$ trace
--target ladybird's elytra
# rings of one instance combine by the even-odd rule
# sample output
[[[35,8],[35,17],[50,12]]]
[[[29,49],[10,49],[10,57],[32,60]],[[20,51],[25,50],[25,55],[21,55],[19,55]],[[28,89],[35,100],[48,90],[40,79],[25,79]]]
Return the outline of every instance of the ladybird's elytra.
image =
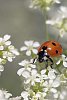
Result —
[[[44,42],[40,47],[39,46],[38,53],[44,48],[46,48],[47,54],[51,57],[56,57],[62,54],[63,50],[61,44],[58,42],[54,40],[50,40],[52,41],[48,41]]]

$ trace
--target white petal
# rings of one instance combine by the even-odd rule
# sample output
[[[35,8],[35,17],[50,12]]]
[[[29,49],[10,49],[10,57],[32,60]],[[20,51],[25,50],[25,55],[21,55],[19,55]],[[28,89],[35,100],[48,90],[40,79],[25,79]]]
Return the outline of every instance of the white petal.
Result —
[[[3,38],[0,38],[0,42],[4,41],[3,40]]]
[[[40,46],[39,42],[34,42],[33,45],[33,47],[39,47]]]
[[[47,95],[44,91],[43,93],[43,97],[45,97]],[[46,98],[46,100],[47,100],[47,99]]]
[[[52,20],[48,20],[47,19],[46,24],[54,25],[55,23],[56,22]]]
[[[10,62],[14,61],[12,59],[12,57],[8,57],[8,61]]]
[[[16,96],[18,97],[13,97],[8,100],[21,100],[21,96]]]
[[[36,75],[37,73],[37,69],[36,71],[35,69],[31,71],[32,76],[33,75]]]
[[[49,80],[49,85],[51,85],[52,87],[53,80]]]
[[[24,91],[21,93],[22,98],[23,97],[24,98],[28,97],[28,92]]]
[[[56,62],[57,65],[61,63],[59,62],[62,60],[60,60]]]
[[[35,83],[34,81],[31,81],[31,84],[32,86],[36,84]]]
[[[36,97],[39,98],[41,97],[41,94],[37,92]]]
[[[40,82],[40,78],[36,78],[35,81],[36,82]]]
[[[31,41],[26,41],[24,42],[26,46],[32,46],[33,45],[33,41],[29,40]]]
[[[29,61],[25,60],[24,60],[20,62],[19,65],[24,66],[27,64],[29,64]]]
[[[21,76],[25,68],[22,68],[18,70],[17,73],[20,77]]]
[[[61,2],[59,0],[55,0],[56,3],[60,4]]]
[[[46,72],[46,68],[45,70],[41,70],[41,74],[45,74]]]
[[[51,88],[50,91],[54,93],[58,92],[57,91],[55,88]]]
[[[19,55],[19,52],[15,49],[14,49],[10,51],[12,52],[12,53],[16,55]]]
[[[67,67],[67,62],[63,62],[64,67]]]
[[[5,70],[4,69],[3,65],[0,65],[0,70],[1,72]]]
[[[58,87],[60,84],[60,78],[59,77],[55,79],[52,85],[52,87]]]
[[[66,56],[63,54],[62,53],[62,58],[64,62],[65,60]]]
[[[49,79],[55,79],[56,77],[55,73],[53,71],[49,71],[48,75]]]
[[[60,94],[60,99],[63,100],[64,100],[64,95]]]
[[[48,88],[44,88],[43,90],[44,92],[48,92]]]
[[[54,98],[58,98],[58,93],[55,93],[54,96]]]
[[[48,82],[46,80],[43,84],[44,87],[48,87]]]
[[[61,6],[60,9],[62,12],[66,12],[67,11],[67,7],[63,6]]]
[[[6,42],[9,38],[10,39],[11,36],[9,35],[4,35],[4,39]]]
[[[20,51],[24,51],[28,49],[26,48],[28,47],[24,46],[20,48]]]
[[[24,84],[29,84],[30,82],[30,78],[25,81],[24,80]]]
[[[30,64],[31,68],[36,68],[36,65]]]
[[[32,52],[35,54],[39,53],[38,52],[38,50],[36,49],[32,49]]]
[[[3,50],[4,48],[4,46],[0,46],[0,50]]]
[[[29,46],[33,46],[33,41],[31,39],[29,42]]]
[[[46,9],[48,12],[50,9],[50,7],[47,6]]]
[[[5,41],[5,45],[7,45],[7,46],[11,44],[11,41],[7,41],[6,43]]]
[[[27,52],[26,50],[26,55],[29,56],[31,55],[31,51],[29,49]]]
[[[6,93],[5,98],[7,98],[7,99],[13,95],[10,93]]]
[[[23,71],[22,76],[26,78],[29,78],[30,77],[30,73],[27,71]]]

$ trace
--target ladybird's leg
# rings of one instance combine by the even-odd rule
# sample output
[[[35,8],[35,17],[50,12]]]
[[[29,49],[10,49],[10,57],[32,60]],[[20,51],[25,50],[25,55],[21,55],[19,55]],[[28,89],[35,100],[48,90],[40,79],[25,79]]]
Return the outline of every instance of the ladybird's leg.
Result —
[[[53,62],[52,58],[48,55],[45,56],[50,60],[51,64],[50,65],[52,69]]]
[[[32,64],[36,62],[38,59],[38,57],[36,57],[35,59],[34,57]]]
[[[52,59],[50,58],[49,58],[51,62],[51,65],[50,65],[53,70],[52,64],[53,65],[54,64]]]
[[[46,65],[46,69],[48,66],[48,58],[46,61],[47,62]]]
[[[44,59],[36,57],[37,58],[34,58],[32,63],[31,64],[35,63],[37,60],[40,64],[41,63],[45,60]]]

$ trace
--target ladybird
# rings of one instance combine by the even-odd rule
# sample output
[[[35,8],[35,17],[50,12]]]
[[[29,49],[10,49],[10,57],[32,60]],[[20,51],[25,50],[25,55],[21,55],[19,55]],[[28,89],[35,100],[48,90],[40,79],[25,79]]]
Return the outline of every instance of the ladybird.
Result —
[[[63,51],[62,47],[60,43],[54,40],[49,40],[51,41],[47,41],[42,44],[38,49],[37,59],[36,57],[33,61],[34,63],[36,58],[40,63],[41,63],[45,61],[47,62],[50,61],[51,63],[51,68],[53,64],[53,62],[52,57],[56,57],[61,55]]]

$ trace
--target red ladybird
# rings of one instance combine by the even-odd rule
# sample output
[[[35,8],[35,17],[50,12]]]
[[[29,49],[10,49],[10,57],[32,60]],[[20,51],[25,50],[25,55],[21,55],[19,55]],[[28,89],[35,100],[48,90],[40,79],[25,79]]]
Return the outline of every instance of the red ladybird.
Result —
[[[61,55],[63,51],[62,47],[60,43],[54,40],[50,40],[52,41],[47,41],[42,44],[39,48],[38,51],[38,55],[37,53],[38,57],[37,55],[37,60],[41,63],[45,61],[48,61],[46,62],[50,61],[51,63],[51,67],[53,64],[53,62],[52,57],[56,57]],[[35,60],[34,58],[34,60],[33,63]]]
[[[61,44],[58,42],[54,40],[50,41],[48,41],[43,43],[38,50],[39,53],[42,49],[42,48],[46,47],[46,49],[44,50],[46,50],[48,55],[52,57],[55,57],[61,55],[63,50]]]

